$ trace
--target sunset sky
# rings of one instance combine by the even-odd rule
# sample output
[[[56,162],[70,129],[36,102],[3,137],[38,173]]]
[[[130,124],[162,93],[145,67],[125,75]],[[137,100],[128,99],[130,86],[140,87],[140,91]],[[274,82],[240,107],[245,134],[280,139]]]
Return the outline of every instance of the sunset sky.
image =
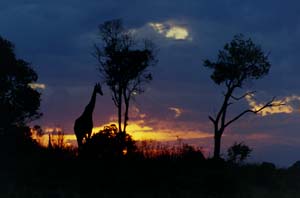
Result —
[[[219,50],[237,34],[242,33],[247,37],[251,37],[255,43],[259,44],[266,53],[270,53],[269,58],[272,66],[269,75],[260,80],[251,83],[242,91],[253,90],[257,91],[252,98],[248,98],[239,105],[233,105],[228,116],[233,116],[246,108],[257,108],[262,103],[275,96],[277,100],[282,100],[288,105],[267,110],[258,115],[247,115],[226,130],[223,139],[223,153],[235,141],[243,141],[254,149],[251,161],[270,161],[282,166],[287,166],[300,159],[300,69],[299,65],[300,45],[300,1],[258,0],[245,1],[229,0],[224,1],[200,0],[174,1],[162,0],[133,0],[123,1],[105,0],[73,1],[67,0],[37,1],[5,0],[0,2],[0,35],[14,43],[18,57],[30,62],[39,75],[38,83],[31,86],[42,91],[42,101],[41,110],[45,116],[35,122],[45,128],[60,127],[67,133],[73,133],[73,122],[83,111],[90,98],[94,84],[100,80],[96,67],[97,62],[91,54],[93,50],[93,44],[100,41],[97,32],[97,26],[107,20],[122,18],[125,26],[129,28],[138,39],[151,38],[159,49],[157,54],[158,64],[152,68],[154,80],[146,87],[145,92],[132,103],[130,114],[131,134],[138,139],[175,140],[179,138],[194,145],[202,147],[211,155],[213,129],[207,115],[213,115],[218,110],[222,97],[222,88],[214,84],[210,77],[211,71],[203,67],[203,59],[215,59]],[[94,126],[99,127],[116,120],[116,110],[111,99],[109,90],[103,85],[104,96],[98,95],[94,115]]]

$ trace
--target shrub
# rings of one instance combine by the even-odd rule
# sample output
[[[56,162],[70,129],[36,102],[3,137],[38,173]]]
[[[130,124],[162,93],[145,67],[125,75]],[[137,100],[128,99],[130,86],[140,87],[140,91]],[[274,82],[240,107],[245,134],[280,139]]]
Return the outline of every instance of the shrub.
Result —
[[[228,155],[228,161],[234,163],[241,163],[247,159],[252,151],[253,150],[242,142],[240,143],[235,142],[227,151]]]
[[[132,139],[130,135],[125,132],[118,132],[117,126],[113,124],[109,126],[106,126],[101,130],[97,133],[92,136],[91,139],[86,142],[83,147],[82,151],[84,156],[88,157],[106,159],[111,159],[120,158],[127,155],[127,156],[133,154],[136,149],[135,141],[133,140]]]

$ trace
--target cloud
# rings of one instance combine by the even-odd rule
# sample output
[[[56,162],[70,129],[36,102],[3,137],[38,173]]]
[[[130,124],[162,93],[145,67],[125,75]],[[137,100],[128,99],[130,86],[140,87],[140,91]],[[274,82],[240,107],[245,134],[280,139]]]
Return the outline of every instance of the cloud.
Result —
[[[29,86],[33,89],[45,89],[46,87],[46,85],[41,83],[29,83],[28,86]]]
[[[183,112],[182,109],[174,107],[169,107],[168,109],[172,111],[174,111],[175,115],[174,114],[174,118],[178,118],[182,113]]]
[[[272,103],[279,106],[268,107],[259,112],[259,113],[261,116],[265,116],[269,115],[282,113],[289,114],[293,113],[298,110],[299,110],[299,106],[298,108],[295,108],[296,105],[295,102],[300,102],[300,96],[295,95],[289,96],[288,96],[284,98],[281,100],[276,100]],[[253,94],[251,95],[246,96],[246,99],[249,105],[252,109],[253,110],[257,110],[265,105],[262,103],[258,103],[253,99],[254,95]],[[278,105],[280,104],[284,103],[283,104],[285,105]]]
[[[186,28],[180,27],[174,27],[170,28],[169,32],[168,30],[165,36],[168,38],[172,38],[176,40],[184,40],[188,38],[189,34],[188,30]]]
[[[190,40],[192,39],[190,36],[189,30],[185,27],[181,25],[177,25],[172,22],[165,22],[161,23],[157,22],[149,22],[148,25],[159,34],[163,35],[166,38],[177,40]]]

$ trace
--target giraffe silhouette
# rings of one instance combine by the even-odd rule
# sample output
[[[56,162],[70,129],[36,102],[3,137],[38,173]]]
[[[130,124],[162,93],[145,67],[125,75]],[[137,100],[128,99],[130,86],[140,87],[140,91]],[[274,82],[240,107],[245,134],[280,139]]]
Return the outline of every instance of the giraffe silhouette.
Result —
[[[77,139],[79,149],[81,148],[83,144],[83,140],[85,139],[85,142],[89,140],[92,132],[93,124],[93,113],[95,105],[97,92],[99,95],[103,95],[102,89],[100,84],[98,83],[95,84],[92,96],[89,103],[88,104],[85,108],[85,109],[81,116],[75,120],[74,129],[75,134]]]

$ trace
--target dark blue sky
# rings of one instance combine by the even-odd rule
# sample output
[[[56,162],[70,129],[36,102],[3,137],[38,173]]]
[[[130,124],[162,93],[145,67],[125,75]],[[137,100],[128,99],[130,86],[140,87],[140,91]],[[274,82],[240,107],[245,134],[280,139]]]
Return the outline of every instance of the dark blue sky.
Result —
[[[39,82],[47,85],[43,92],[42,110],[45,116],[36,123],[49,127],[58,126],[71,133],[74,120],[81,112],[89,99],[93,85],[99,78],[96,67],[97,62],[91,55],[93,43],[97,42],[97,26],[107,20],[118,18],[122,18],[125,26],[132,30],[137,38],[151,38],[159,49],[157,57],[159,62],[153,69],[154,81],[148,85],[145,93],[137,97],[132,110],[132,123],[137,123],[141,126],[149,126],[155,131],[162,131],[169,133],[176,131],[184,138],[183,132],[190,134],[212,133],[212,126],[207,117],[217,111],[222,97],[222,88],[213,84],[209,77],[210,71],[202,66],[202,61],[207,58],[215,58],[218,51],[238,33],[243,33],[246,37],[250,37],[266,51],[270,53],[270,61],[272,65],[269,75],[263,79],[249,84],[245,90],[257,90],[256,101],[262,102],[274,96],[280,99],[286,99],[288,109],[276,109],[278,113],[265,116],[248,115],[227,130],[224,137],[224,149],[235,141],[243,141],[254,148],[253,161],[273,161],[280,165],[289,165],[300,158],[300,118],[299,113],[300,97],[300,69],[298,60],[300,53],[300,3],[296,1],[261,1],[257,0],[245,1],[231,0],[221,1],[201,1],[197,0],[179,1],[156,0],[148,1],[136,1],[90,0],[86,2],[66,0],[54,1],[13,1],[5,0],[0,2],[0,35],[14,43],[18,56],[30,62],[39,75]],[[108,89],[104,88],[104,97],[98,97],[94,121],[98,127],[112,120],[115,112]],[[192,139],[195,144],[209,148],[212,138]],[[232,115],[249,106],[246,100],[245,102],[232,108]],[[182,113],[176,117],[174,108],[179,109]]]

